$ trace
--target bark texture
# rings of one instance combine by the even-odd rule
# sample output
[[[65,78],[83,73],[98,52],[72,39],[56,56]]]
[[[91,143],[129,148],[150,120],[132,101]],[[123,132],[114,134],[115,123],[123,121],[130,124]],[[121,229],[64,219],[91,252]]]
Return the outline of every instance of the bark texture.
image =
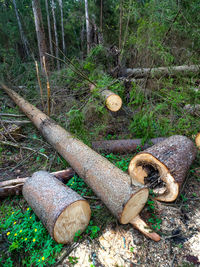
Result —
[[[22,188],[25,182],[29,177],[24,177],[26,178],[19,178],[0,182],[0,198],[7,197],[13,195],[18,195],[22,193]],[[66,182],[76,174],[72,168],[68,168],[68,169],[61,171],[51,173],[53,176],[59,180],[64,183]]]
[[[195,140],[197,146],[200,150],[200,133],[198,133]]]
[[[58,42],[58,38],[57,27],[56,22],[55,11],[56,5],[54,1],[55,0],[51,0],[52,11],[53,19],[54,29],[55,41],[56,47],[55,46],[56,55],[57,59],[59,55],[58,49],[59,45]],[[60,67],[60,63],[58,59],[56,60],[57,64],[57,68],[59,71]]]
[[[40,171],[33,174],[33,176],[26,181],[23,187],[23,196],[47,229],[49,233],[56,242],[64,244],[73,240],[75,233],[79,230],[83,231],[87,226],[90,220],[91,212],[89,205],[86,200],[85,200],[75,192],[56,179],[54,176],[44,171]]]
[[[158,170],[160,177],[160,179],[166,183],[166,190],[157,197],[155,197],[159,200],[164,201],[173,201],[177,198],[180,188],[183,183],[190,166],[195,158],[196,154],[196,149],[194,144],[191,140],[184,136],[176,135],[172,136],[161,142],[136,155],[131,161],[129,165],[129,174],[132,178],[133,181],[138,181],[145,184],[145,179],[148,175],[148,171],[145,170],[145,166],[151,166]]]
[[[86,24],[86,28],[87,44],[87,54],[89,54],[91,46],[90,30],[90,24],[89,17],[88,4],[88,0],[85,0],[85,12]]]
[[[123,71],[122,76],[127,76],[139,78],[148,77],[146,76],[153,77],[157,77],[173,75],[174,76],[180,73],[185,74],[185,75],[191,73],[199,73],[200,69],[200,66],[198,65],[185,65],[181,66],[175,66],[167,67],[149,68],[138,68],[132,69],[128,68],[124,70]]]
[[[149,143],[145,143],[143,146],[141,143],[142,139],[138,139],[114,140],[110,140],[96,141],[92,142],[92,147],[95,151],[103,153],[115,153],[126,154],[133,153],[137,151],[146,149],[152,146],[153,145],[158,143],[166,139],[167,138],[161,137],[159,138],[155,138],[151,139]]]
[[[40,1],[38,0],[32,0],[32,4],[34,16],[36,32],[37,36],[38,46],[40,58],[40,61],[42,69],[43,69],[43,57],[47,51],[47,49],[45,35],[43,24],[42,14],[40,5]],[[49,65],[47,62],[47,68],[49,71]]]
[[[112,164],[106,159],[78,140],[72,135],[66,131],[47,116],[25,100],[12,90],[3,85],[2,86],[3,88],[21,109],[33,122],[47,140],[69,163],[73,168],[84,180],[101,199],[114,215],[118,218],[121,223],[126,224],[139,214],[146,202],[148,197],[148,189],[143,187],[137,182],[132,182],[130,177]]]
[[[47,15],[48,30],[49,42],[49,47],[51,55],[53,55],[53,51],[52,40],[51,28],[50,19],[49,13],[48,0],[45,0],[45,4]]]

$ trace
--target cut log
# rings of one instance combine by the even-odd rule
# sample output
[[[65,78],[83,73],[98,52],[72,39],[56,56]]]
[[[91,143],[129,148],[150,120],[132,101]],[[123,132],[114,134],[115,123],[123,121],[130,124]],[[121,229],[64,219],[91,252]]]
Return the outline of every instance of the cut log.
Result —
[[[196,137],[195,141],[198,148],[200,149],[200,132],[199,132]]]
[[[28,177],[24,177],[26,178],[19,178],[0,182],[0,198],[7,197],[13,195],[20,195],[22,192],[22,188],[26,180],[30,178]],[[56,172],[50,173],[59,180],[64,183],[66,182],[76,174],[72,168],[68,168],[68,169]]]
[[[106,107],[111,111],[116,112],[121,109],[122,104],[122,100],[120,96],[116,94],[109,90],[106,89],[101,91],[100,92],[101,97],[105,103]],[[90,86],[90,91],[92,92],[95,88],[95,87],[92,83]]]
[[[3,88],[19,107],[24,112],[40,131],[49,143],[66,159],[76,172],[101,199],[108,208],[118,219],[122,224],[126,224],[130,222],[140,213],[148,199],[149,189],[136,182],[132,182],[130,177],[111,163],[106,159],[77,139],[72,135],[57,124],[45,114],[29,103],[12,90],[6,86],[2,85]],[[144,232],[143,226],[140,231]],[[156,242],[160,238],[158,235]],[[149,232],[148,228],[146,231]]]
[[[144,151],[137,154],[130,162],[128,170],[129,174],[132,178],[132,181],[137,181],[144,184],[149,186],[157,194],[156,199],[162,201],[170,202],[175,200],[180,192],[180,188],[183,183],[186,176],[188,170],[196,155],[196,150],[195,146],[191,140],[184,136],[175,135],[170,137],[163,141],[151,147]]]
[[[126,153],[127,154],[136,152],[138,150],[143,150],[166,139],[167,138],[161,137],[159,138],[155,138],[151,139],[149,143],[144,143],[146,144],[142,145],[141,144],[142,139],[138,139],[114,140],[108,140],[96,141],[92,142],[92,147],[95,151],[103,153],[118,153],[122,154]]]
[[[199,73],[200,69],[200,66],[198,65],[185,65],[181,66],[175,66],[167,67],[149,68],[138,68],[132,69],[128,68],[122,71],[122,76],[128,77],[126,76],[132,77],[141,78],[149,76],[150,77],[172,76],[176,76],[176,75],[181,73],[185,75],[187,74],[194,73]]]
[[[49,233],[56,242],[59,243],[65,244],[72,241],[77,231],[84,231],[90,221],[91,213],[90,207],[87,201],[85,200],[74,191],[55,178],[55,177],[47,172],[43,171],[40,171],[33,174],[31,178],[27,179],[23,187],[23,195],[28,203],[47,229]]]

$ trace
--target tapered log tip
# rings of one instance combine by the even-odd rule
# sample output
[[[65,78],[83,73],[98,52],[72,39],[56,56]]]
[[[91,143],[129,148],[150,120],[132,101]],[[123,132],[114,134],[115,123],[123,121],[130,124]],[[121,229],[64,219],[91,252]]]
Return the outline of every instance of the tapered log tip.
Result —
[[[195,140],[197,146],[200,150],[200,132],[199,132],[196,137]]]
[[[121,97],[115,94],[111,94],[111,95],[107,97],[106,101],[106,105],[108,109],[114,112],[117,112],[122,106],[122,101]]]

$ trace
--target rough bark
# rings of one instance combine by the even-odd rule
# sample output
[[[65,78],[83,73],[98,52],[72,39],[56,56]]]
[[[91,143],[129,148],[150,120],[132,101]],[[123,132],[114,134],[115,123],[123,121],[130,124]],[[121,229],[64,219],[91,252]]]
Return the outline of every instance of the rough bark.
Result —
[[[43,71],[43,57],[47,51],[47,49],[45,35],[43,24],[42,14],[40,5],[40,1],[38,0],[32,0],[32,5],[34,17],[36,32],[37,36],[38,46],[40,58],[40,63]],[[47,62],[47,68],[49,71],[49,65]]]
[[[63,15],[63,5],[62,0],[58,0],[60,8],[61,16],[61,25],[62,35],[62,39],[63,53],[65,54],[66,53],[66,49],[64,37],[64,30]]]
[[[44,171],[40,171],[33,174],[33,176],[26,181],[23,187],[23,196],[47,229],[49,233],[56,242],[59,243],[65,244],[72,241],[74,237],[76,232],[80,230],[82,232],[87,226],[90,220],[91,212],[89,205],[86,200],[85,200],[74,191],[59,181],[52,175]]]
[[[95,151],[103,153],[114,153],[126,154],[133,153],[137,151],[143,150],[148,148],[155,144],[156,144],[166,139],[167,138],[161,137],[159,138],[155,138],[151,139],[149,143],[145,143],[143,146],[141,143],[142,139],[138,139],[114,140],[108,140],[96,141],[92,142],[92,147]]]
[[[197,146],[200,150],[200,133],[198,133],[195,140]]]
[[[48,0],[45,0],[45,4],[47,15],[48,30],[49,42],[49,46],[51,55],[53,55],[53,51],[52,40],[51,28],[50,19],[49,13]]]
[[[157,193],[156,199],[162,201],[168,201],[166,202],[174,201],[177,197],[180,191],[181,186],[183,183],[189,168],[195,158],[196,154],[196,149],[194,144],[191,140],[184,136],[175,135],[170,137],[163,141],[153,146],[142,152],[137,154],[131,161],[129,165],[129,174],[132,178],[133,181],[137,181],[145,184],[149,184],[149,187],[153,186],[155,194]]]
[[[21,38],[25,51],[26,55],[29,56],[28,42],[24,32],[22,26],[18,11],[16,4],[16,2],[17,1],[13,0],[13,3],[14,7],[17,20],[20,33]]]
[[[0,198],[7,197],[13,195],[18,195],[22,193],[22,188],[26,180],[30,178],[28,177],[24,177],[26,178],[19,178],[0,182]],[[64,183],[68,181],[69,179],[73,177],[75,173],[73,169],[72,168],[68,168],[68,169],[61,171],[51,173],[53,176],[59,180]]]
[[[131,180],[130,176],[129,176],[115,166],[106,159],[81,142],[68,132],[58,125],[46,115],[25,100],[12,90],[3,85],[2,87],[27,116],[32,120],[35,125],[47,140],[69,163],[78,174],[101,199],[104,203],[123,225],[133,221],[132,220],[137,216],[144,206],[148,198],[148,189],[140,184]],[[156,241],[161,240],[158,235],[155,236],[149,229],[146,229],[147,234]]]
[[[103,100],[107,108],[111,111],[116,112],[121,109],[122,105],[122,101],[121,97],[109,90],[105,89],[105,90],[100,91],[100,96]],[[92,83],[90,86],[90,91],[92,92],[95,88],[95,87]]]
[[[141,78],[149,76],[150,77],[151,77],[172,76],[170,75],[174,76],[180,73],[184,74],[184,75],[192,73],[199,73],[200,69],[200,66],[198,65],[184,65],[182,66],[175,66],[167,67],[149,68],[138,68],[132,69],[128,68],[122,71],[122,76],[128,77],[126,76],[132,77]]]
[[[55,42],[56,46],[55,48],[56,54],[57,59],[59,55],[58,48],[59,47],[58,40],[57,27],[56,23],[55,10],[56,6],[54,0],[51,0],[52,11],[53,19],[54,28]],[[57,60],[57,68],[59,71],[60,67],[60,63],[58,59]]]

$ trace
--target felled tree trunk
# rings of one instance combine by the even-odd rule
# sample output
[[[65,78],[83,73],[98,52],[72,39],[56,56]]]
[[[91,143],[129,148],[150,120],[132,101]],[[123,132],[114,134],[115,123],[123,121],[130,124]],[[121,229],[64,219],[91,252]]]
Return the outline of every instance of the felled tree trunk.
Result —
[[[167,67],[149,68],[138,68],[132,69],[128,68],[124,70],[123,69],[122,76],[128,77],[127,76],[131,77],[142,78],[147,76],[152,77],[157,77],[173,75],[174,76],[180,73],[184,74],[184,75],[192,73],[198,73],[200,70],[200,66],[198,65],[185,65],[181,66],[175,66]]]
[[[166,139],[167,138],[161,137],[159,138],[155,138],[151,139],[149,143],[145,143],[144,145],[141,145],[141,139],[137,139],[115,140],[108,140],[96,141],[92,142],[92,147],[95,151],[103,153],[118,153],[122,154],[127,153],[125,154],[133,153],[137,151],[143,150],[148,148],[155,144],[156,144]]]
[[[28,177],[24,177],[26,178],[19,178],[0,182],[0,198],[7,197],[13,195],[18,195],[22,193],[22,188],[26,180],[30,178]],[[63,183],[67,181],[74,176],[75,173],[73,169],[72,168],[68,168],[68,169],[56,172],[51,173],[54,177],[63,182]]]
[[[184,136],[175,135],[170,137],[163,141],[136,155],[131,161],[128,168],[129,174],[132,178],[133,181],[137,181],[146,185],[153,189],[153,190],[156,195],[156,199],[162,201],[170,202],[175,200],[180,192],[180,188],[183,183],[189,168],[196,155],[196,150],[195,146],[191,140]]]
[[[23,187],[23,195],[28,203],[47,229],[49,233],[56,242],[64,244],[73,240],[76,232],[80,230],[82,232],[87,226],[90,220],[91,212],[90,207],[86,200],[85,200],[74,191],[59,181],[52,175],[44,171],[40,171],[33,174],[31,178],[27,179]]]
[[[106,159],[77,139],[75,137],[58,125],[46,115],[25,100],[12,90],[3,85],[2,86],[3,88],[27,116],[32,120],[35,125],[47,140],[69,163],[79,175],[91,188],[117,218],[123,224],[131,223],[136,224],[140,231],[151,238],[156,241],[160,240],[160,238],[157,234],[152,232],[148,227],[144,229],[142,225],[140,229],[139,227],[141,219],[137,216],[143,208],[148,198],[148,189],[136,182],[132,182],[130,177],[111,163]]]
[[[200,133],[198,133],[195,140],[197,146],[200,150]]]
[[[102,90],[100,93],[101,98],[102,98],[105,103],[106,107],[111,111],[116,112],[121,109],[122,104],[122,100],[120,96],[116,94],[109,90],[105,89],[106,90]],[[95,87],[92,83],[90,86],[90,91],[92,92],[95,88]]]

